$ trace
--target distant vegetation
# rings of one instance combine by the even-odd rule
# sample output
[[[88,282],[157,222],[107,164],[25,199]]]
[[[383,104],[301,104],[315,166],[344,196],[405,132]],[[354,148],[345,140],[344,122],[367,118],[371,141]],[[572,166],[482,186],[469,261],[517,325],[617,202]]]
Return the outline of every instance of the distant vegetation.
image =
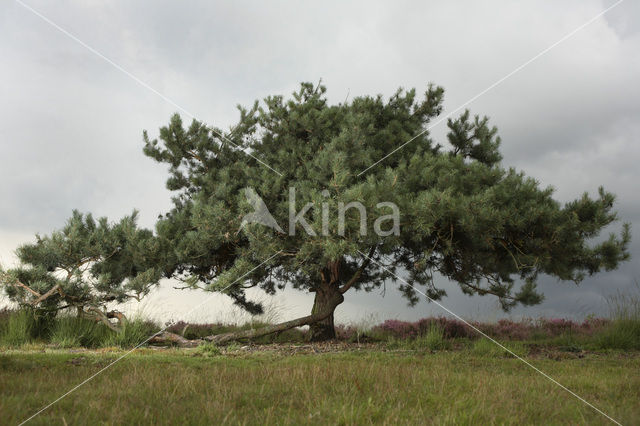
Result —
[[[640,350],[640,305],[636,294],[618,294],[609,298],[611,318],[590,317],[581,322],[564,319],[528,319],[517,321],[504,319],[491,323],[472,323],[488,335],[502,342],[518,342],[525,348],[540,345],[565,348],[573,351],[610,349],[631,350]],[[144,342],[162,328],[155,322],[138,317],[125,322],[120,332],[113,331],[100,322],[64,313],[46,320],[28,307],[16,310],[0,310],[0,347],[17,348],[27,345],[46,345],[59,348],[84,347],[88,348],[113,347],[132,348]],[[364,326],[336,325],[337,340],[350,343],[379,343],[390,347],[423,348],[438,350],[467,347],[482,351],[482,345],[495,346],[492,342],[474,342],[482,336],[461,321],[444,317],[430,317],[413,322],[394,320]],[[251,321],[241,325],[217,323],[201,324],[179,321],[166,329],[189,340],[203,339],[207,336],[263,327],[266,323],[258,321]],[[276,334],[264,336],[246,342],[254,344],[281,343],[305,343],[309,338],[307,329],[295,328]]]

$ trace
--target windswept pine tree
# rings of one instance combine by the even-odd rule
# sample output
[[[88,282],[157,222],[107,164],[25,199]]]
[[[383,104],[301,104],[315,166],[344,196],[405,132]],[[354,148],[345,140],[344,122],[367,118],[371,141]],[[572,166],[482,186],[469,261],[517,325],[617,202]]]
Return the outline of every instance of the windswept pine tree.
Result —
[[[80,316],[102,322],[118,332],[124,318],[122,313],[107,308],[110,303],[120,303],[131,299],[140,300],[158,283],[164,272],[158,266],[164,263],[158,257],[162,252],[152,231],[138,228],[136,224],[137,212],[111,225],[106,218],[94,219],[91,214],[82,214],[74,210],[72,216],[63,228],[46,236],[36,235],[36,241],[19,247],[16,252],[22,266],[6,271],[0,270],[0,284],[11,301],[35,310],[39,315],[55,316],[59,310],[72,309]]]
[[[536,289],[536,280],[544,274],[579,283],[586,275],[613,269],[629,257],[630,225],[624,224],[620,234],[594,242],[604,228],[617,219],[613,209],[614,195],[601,189],[594,199],[587,194],[565,205],[553,199],[553,188],[541,188],[536,180],[501,164],[500,139],[487,118],[473,117],[467,111],[456,119],[449,119],[447,141],[442,145],[433,141],[426,127],[443,112],[443,88],[429,85],[422,98],[413,90],[399,90],[386,101],[382,96],[364,96],[336,105],[328,104],[323,86],[304,83],[291,99],[273,95],[247,109],[241,107],[238,123],[227,133],[194,120],[187,128],[177,114],[155,139],[144,133],[146,155],[170,166],[167,187],[175,193],[174,206],[156,225],[163,246],[170,247],[166,268],[170,275],[184,281],[190,287],[223,292],[251,313],[260,313],[262,306],[247,298],[246,289],[257,287],[272,295],[287,286],[316,295],[311,315],[246,334],[222,337],[216,341],[262,334],[308,323],[314,341],[335,337],[333,312],[349,292],[370,291],[388,282],[396,282],[411,305],[419,300],[417,289],[436,300],[446,295],[433,277],[437,273],[458,283],[466,295],[494,295],[506,311],[517,304],[535,305],[544,298]],[[259,212],[270,220],[243,220]]]

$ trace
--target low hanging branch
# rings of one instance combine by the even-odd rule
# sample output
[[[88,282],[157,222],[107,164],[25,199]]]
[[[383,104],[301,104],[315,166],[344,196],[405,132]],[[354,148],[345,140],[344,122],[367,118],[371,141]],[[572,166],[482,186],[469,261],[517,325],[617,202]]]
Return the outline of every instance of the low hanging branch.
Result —
[[[222,344],[237,340],[256,338],[267,335],[288,330],[294,328],[312,324],[323,320],[330,316],[338,305],[343,302],[344,298],[340,292],[335,292],[328,302],[326,309],[320,312],[310,315],[278,324],[236,332],[208,336],[203,339],[216,344]],[[203,340],[189,340],[177,334],[164,331],[150,339],[150,343],[171,344],[175,344],[182,347],[193,347],[203,343]]]

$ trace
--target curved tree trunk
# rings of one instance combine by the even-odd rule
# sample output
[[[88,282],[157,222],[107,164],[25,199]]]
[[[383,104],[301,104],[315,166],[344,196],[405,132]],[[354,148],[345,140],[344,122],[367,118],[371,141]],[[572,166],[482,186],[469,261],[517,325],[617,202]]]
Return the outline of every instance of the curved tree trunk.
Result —
[[[330,311],[330,314],[321,320],[310,324],[310,340],[314,342],[335,339],[336,335],[334,325],[334,313],[335,309],[344,299],[337,286],[331,285],[323,285],[317,289],[315,293],[314,304],[312,310],[312,314]],[[339,299],[340,303],[334,304],[334,301]]]

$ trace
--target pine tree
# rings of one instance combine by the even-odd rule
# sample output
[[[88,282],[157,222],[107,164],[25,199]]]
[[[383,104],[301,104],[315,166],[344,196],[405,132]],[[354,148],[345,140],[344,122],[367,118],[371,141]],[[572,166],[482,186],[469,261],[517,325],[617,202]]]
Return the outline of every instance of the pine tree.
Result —
[[[407,279],[399,287],[411,305],[420,300],[416,288],[437,300],[446,295],[433,279],[435,272],[458,283],[465,294],[495,295],[506,311],[517,304],[535,305],[544,298],[535,288],[540,273],[578,282],[586,275],[616,268],[620,262],[628,259],[629,225],[624,225],[621,234],[595,244],[590,241],[617,218],[613,209],[614,195],[601,189],[594,199],[585,193],[580,199],[563,205],[552,198],[553,188],[541,188],[535,180],[511,168],[501,167],[500,139],[487,118],[471,117],[468,111],[448,122],[448,148],[434,142],[425,127],[442,113],[444,89],[430,85],[420,100],[414,90],[399,90],[385,102],[382,96],[364,96],[336,105],[328,105],[324,86],[304,83],[290,100],[275,95],[240,110],[239,122],[226,134],[194,120],[187,129],[177,114],[154,140],[144,133],[145,155],[170,166],[167,187],[175,193],[173,208],[157,222],[157,231],[164,247],[172,248],[166,255],[168,272],[191,287],[224,292],[251,313],[261,313],[261,305],[246,298],[245,290],[256,286],[271,295],[287,286],[316,294],[311,315],[285,324],[289,326],[310,324],[313,340],[334,338],[333,313],[348,291],[371,291],[400,274]],[[242,221],[256,207],[247,198],[247,188],[259,195],[280,229]],[[294,236],[287,229],[292,194],[296,213],[309,201],[313,205],[303,216],[312,232],[297,223]],[[342,224],[337,211],[354,200],[366,207],[365,231],[358,209],[349,209]],[[399,232],[392,221],[377,221],[392,211],[378,203],[394,203],[400,211]],[[413,138],[411,142],[383,158]]]
[[[63,229],[56,231],[47,236],[36,235],[36,243],[24,244],[15,251],[22,266],[6,271],[0,271],[0,283],[9,299],[23,306],[34,309],[39,316],[54,316],[59,310],[74,309],[79,316],[102,322],[114,330],[119,330],[125,317],[121,312],[106,310],[109,303],[120,303],[132,299],[140,300],[158,283],[164,271],[156,266],[165,263],[157,257],[165,251],[158,246],[159,241],[150,230],[140,229],[136,226],[137,212],[111,225],[106,218],[94,219],[91,214],[82,214],[75,210]]]

